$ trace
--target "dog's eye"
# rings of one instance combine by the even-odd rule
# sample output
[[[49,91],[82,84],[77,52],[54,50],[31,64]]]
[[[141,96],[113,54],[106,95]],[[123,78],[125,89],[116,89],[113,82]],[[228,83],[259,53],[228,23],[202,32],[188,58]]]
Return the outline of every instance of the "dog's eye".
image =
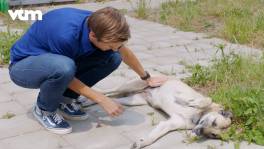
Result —
[[[215,127],[217,126],[216,119],[212,122],[212,126]]]
[[[209,137],[212,138],[217,138],[217,135],[213,133],[211,133]]]

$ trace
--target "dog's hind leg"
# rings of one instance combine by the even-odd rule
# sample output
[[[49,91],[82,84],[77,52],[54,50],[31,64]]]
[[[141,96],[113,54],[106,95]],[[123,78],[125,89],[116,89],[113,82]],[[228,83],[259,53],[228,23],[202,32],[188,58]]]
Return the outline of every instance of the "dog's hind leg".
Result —
[[[199,98],[192,100],[189,101],[188,106],[196,108],[203,109],[210,106],[212,102],[211,98],[207,97],[203,98]]]
[[[183,118],[177,115],[173,115],[169,120],[160,122],[155,129],[153,129],[147,137],[143,138],[142,138],[137,141],[132,145],[131,149],[139,149],[152,144],[153,143],[159,138],[161,137],[170,131],[176,130],[179,129],[186,129],[186,123]]]
[[[123,105],[129,106],[133,106],[146,105],[147,103],[145,99],[144,100],[144,96],[143,93],[139,93],[141,94],[136,94],[131,96],[125,97],[117,98],[114,100]]]

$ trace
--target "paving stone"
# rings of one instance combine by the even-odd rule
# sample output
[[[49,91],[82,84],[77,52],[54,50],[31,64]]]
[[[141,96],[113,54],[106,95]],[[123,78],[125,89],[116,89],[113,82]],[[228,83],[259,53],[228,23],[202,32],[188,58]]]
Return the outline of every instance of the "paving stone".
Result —
[[[242,45],[234,44],[230,44],[230,46],[228,47],[230,50],[232,52],[246,56],[261,57],[263,53],[263,52],[257,49],[252,48]]]
[[[91,115],[99,121],[102,122],[103,125],[107,127],[112,127],[117,129],[117,132],[121,132],[134,129],[140,129],[140,128],[148,126],[148,127],[152,127],[156,124],[162,120],[165,120],[164,115],[151,107],[147,105],[130,107],[124,106],[125,110],[123,114],[118,117],[114,118],[109,117],[105,111],[98,105],[96,105],[91,107],[88,111]],[[151,113],[153,116],[148,115]]]
[[[158,32],[160,33],[156,33],[159,34],[159,36],[156,35],[155,37],[155,35],[149,36],[146,38],[145,39],[146,41],[151,42],[167,41],[173,41],[172,37],[169,36],[171,35],[161,36],[160,35],[162,33]]]
[[[4,147],[3,149],[18,149],[16,148],[23,149],[66,149],[73,149],[75,148],[71,147],[69,143],[61,138],[59,135],[56,135],[43,130],[44,131],[40,131],[29,133],[23,134],[19,136],[14,137],[2,140],[0,142]]]
[[[185,66],[178,64],[171,64],[173,65],[168,65],[158,66],[154,68],[152,68],[156,71],[158,71],[165,75],[170,76],[176,76],[181,75],[187,73],[188,73],[188,71],[185,67]]]
[[[127,44],[128,46],[128,47],[136,45],[140,45],[151,44],[143,39],[139,38],[133,38],[129,40]],[[140,36],[142,37],[141,34]]]
[[[211,60],[211,59],[210,55],[207,54],[202,52],[198,53],[200,52],[191,53],[193,52],[181,52],[181,53],[170,55],[158,57],[152,60],[148,60],[151,62],[160,65],[179,64],[177,63],[184,61],[188,64],[193,65],[195,65],[200,60]]]
[[[147,47],[143,45],[129,45],[131,46],[127,46],[134,52],[134,51],[138,52],[137,51],[141,52],[142,51],[146,51],[147,49]]]
[[[152,54],[157,57],[163,57],[172,56],[176,56],[180,54],[181,53],[185,53],[187,52],[184,46],[173,46],[164,48],[159,49],[155,49],[149,50],[147,52]]]
[[[170,149],[174,149],[175,147],[185,149],[207,149],[211,147],[213,148],[214,147],[218,149],[228,148],[232,148],[233,146],[232,144],[228,144],[223,146],[219,145],[222,143],[218,141],[212,141],[210,142],[208,141],[200,143],[192,143],[188,144],[183,142],[187,139],[185,131],[172,131],[174,132],[170,132],[153,144],[145,148],[148,149],[158,149],[162,147]]]
[[[199,33],[190,32],[180,31],[175,31],[175,35],[176,34],[180,37],[184,38],[185,39],[194,40],[200,37],[200,38],[204,36],[203,34]]]
[[[221,142],[217,140],[215,140],[209,139],[198,142],[190,143],[184,143],[185,139],[186,141],[186,136],[184,131],[173,131],[166,135],[156,142],[150,146],[146,147],[146,149],[158,149],[163,148],[174,149],[175,147],[185,149],[206,149],[210,148],[223,149],[230,149],[234,148],[234,143],[230,142],[230,143],[225,142]],[[240,144],[240,149],[262,149],[264,148],[263,146],[253,145],[249,145],[244,142]]]
[[[11,113],[17,115],[25,114],[27,112],[26,109],[16,102],[14,101],[10,101],[8,102],[4,102],[0,104],[0,118],[8,113]]]
[[[155,64],[160,65],[175,64],[179,63],[179,61],[183,60],[184,56],[183,58],[178,58],[174,56],[170,57],[158,57],[154,59],[150,59],[149,61]]]
[[[159,49],[171,47],[176,46],[177,43],[172,41],[160,41],[158,42],[152,42],[151,45],[150,49]]]
[[[12,101],[13,100],[11,95],[3,91],[0,92],[1,93],[0,98],[0,103],[5,102]]]
[[[146,59],[153,59],[156,57],[154,55],[144,52],[134,52],[134,53],[139,60]]]
[[[249,144],[246,142],[242,142],[240,146],[240,149],[264,149],[264,146],[257,145],[252,143],[253,144]],[[215,142],[216,142],[216,141],[215,140]]]
[[[121,134],[132,141],[133,142],[138,139],[147,135],[155,128],[160,121],[165,121],[168,117],[164,114],[146,105],[147,106],[141,106],[129,108],[129,110],[131,110],[139,113],[145,117],[140,116],[142,117],[142,122],[136,125],[131,125],[133,126],[127,125],[122,125],[118,127],[118,130],[122,131]],[[138,121],[139,119],[139,118],[131,116],[130,116],[127,118],[125,117],[126,115],[123,116],[128,120],[133,121]]]
[[[97,83],[94,87],[101,90],[102,91],[106,91],[110,90],[109,91],[114,89],[119,86],[127,80],[125,77],[121,76],[113,76],[115,75],[111,76],[105,78]]]
[[[160,24],[162,26],[156,27],[157,29],[153,31],[160,32],[166,32],[167,33],[168,32],[170,34],[161,34],[161,36],[163,36],[167,35],[165,36],[169,35],[169,36],[174,34],[179,31],[181,31],[179,29],[175,28],[172,27],[164,24]],[[160,23],[155,22],[155,24],[159,24]]]
[[[77,132],[62,136],[66,141],[77,148],[82,149],[97,149],[110,148],[114,148],[127,144],[131,144],[130,140],[127,139],[120,135],[116,132],[116,129],[109,127],[102,127],[98,128],[94,127],[93,128],[88,130],[84,130],[80,132]]]
[[[9,75],[8,69],[4,68],[0,68],[0,84],[7,83],[11,82]]]
[[[94,11],[98,9],[111,6],[112,7],[114,7],[118,9],[124,9],[130,11],[135,9],[138,1],[134,1],[120,0],[116,0],[112,1],[106,2],[97,3],[99,2],[93,3],[95,2],[86,3],[74,4],[58,5],[54,5],[46,7],[36,7],[34,8],[40,10],[44,13],[51,10],[66,7],[70,7],[82,9],[90,10]],[[157,8],[161,2],[165,1],[163,0],[157,0],[153,1],[149,1],[148,3],[151,8]]]
[[[17,93],[14,93],[12,96],[12,98],[26,109],[31,109],[34,104],[36,103],[38,94],[38,90],[29,90],[29,91]]]
[[[151,62],[147,59],[141,59],[141,64],[143,65],[144,69],[149,70],[149,69],[157,67],[158,65]],[[154,57],[153,59],[155,59]]]
[[[3,102],[11,101],[12,99],[12,95],[10,93],[5,90],[7,90],[6,87],[4,88],[5,87],[1,87],[2,86],[4,86],[6,85],[4,84],[11,83],[7,78],[6,79],[4,74],[2,77],[2,73],[3,75],[4,73],[1,69],[0,71],[0,77],[1,75],[0,79],[1,79],[0,83],[0,95],[1,95],[0,98],[0,103]]]
[[[9,83],[4,83],[0,84],[0,89],[1,93],[2,91],[10,95],[13,95],[15,93],[26,92],[31,90],[33,89],[29,89],[21,87],[17,85],[12,82],[7,82]]]
[[[129,69],[118,69],[120,70],[116,70],[115,73],[114,71],[112,75],[115,76],[119,76],[124,78],[126,78],[121,80],[127,80],[138,77],[138,76],[133,70]]]
[[[14,116],[13,118],[9,119],[0,119],[0,140],[2,140],[2,139],[16,136],[21,135],[25,133],[32,132],[42,129],[43,129],[39,123],[34,119],[33,120],[33,115],[29,114],[24,115]],[[14,140],[16,140],[15,138]]]
[[[100,136],[103,140],[105,136],[108,137],[108,131],[115,131],[113,132],[123,134],[117,138],[121,137],[125,139],[127,143],[123,143],[123,147],[127,148],[131,145],[131,141],[132,139],[126,136],[127,131],[140,131],[144,129],[145,130],[146,129],[150,131],[155,126],[151,123],[157,124],[159,121],[164,120],[164,116],[152,108],[146,105],[147,106],[125,107],[125,109],[126,109],[122,115],[116,118],[113,118],[109,117],[103,109],[97,105],[91,107],[88,111],[88,112],[93,118],[84,122],[72,124],[73,128],[75,129],[78,125],[77,132],[74,130],[74,133],[78,133],[82,133],[82,135],[78,134],[73,135],[76,137],[77,136],[88,135],[90,132],[92,136],[92,134],[97,133],[104,132],[104,137]],[[77,140],[77,138],[73,139],[71,134],[64,137],[68,139],[71,138],[71,140]],[[102,127],[97,128],[95,127],[98,122],[100,122],[101,126]],[[149,112],[155,114],[152,116],[148,116]],[[94,136],[90,137],[88,136],[84,138],[93,138],[98,136]],[[80,149],[84,147],[80,145]],[[113,137],[118,137],[114,135],[113,135]],[[98,147],[101,144],[97,144]],[[93,148],[93,145],[89,147]],[[68,140],[66,140],[70,142],[72,141]],[[106,134],[105,132],[104,130],[106,130]],[[117,147],[122,148],[122,144],[121,147]]]

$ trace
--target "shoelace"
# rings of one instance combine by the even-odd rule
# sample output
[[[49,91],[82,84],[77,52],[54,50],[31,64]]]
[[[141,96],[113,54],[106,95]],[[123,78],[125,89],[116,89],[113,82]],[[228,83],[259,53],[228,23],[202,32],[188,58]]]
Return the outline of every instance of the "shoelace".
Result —
[[[55,122],[55,123],[60,124],[63,120],[62,116],[58,115],[60,114],[54,113],[52,116]]]
[[[79,105],[74,102],[72,102],[71,105],[75,111],[77,111],[81,109]]]

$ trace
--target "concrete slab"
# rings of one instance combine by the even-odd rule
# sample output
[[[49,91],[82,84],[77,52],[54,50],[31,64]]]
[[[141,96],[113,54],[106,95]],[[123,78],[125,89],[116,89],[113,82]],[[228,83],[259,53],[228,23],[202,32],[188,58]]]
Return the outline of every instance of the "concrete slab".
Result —
[[[11,102],[4,102],[0,104],[0,118],[7,114],[7,113],[11,113],[17,115],[21,115],[27,113],[26,109],[18,103],[14,101],[9,101]]]
[[[69,143],[61,138],[60,136],[46,132],[47,131],[41,130],[43,131],[40,131],[29,133],[14,137],[6,139],[4,139],[0,141],[1,149],[17,149],[19,146],[19,149],[62,149],[73,149],[75,148],[71,147]]]
[[[9,75],[8,69],[6,68],[0,68],[0,84],[4,83],[8,83],[11,82]]]
[[[0,103],[5,102],[11,101],[12,100],[12,96],[6,92],[2,90],[1,92]]]
[[[117,133],[115,129],[109,127],[105,127],[95,128],[95,126],[93,126],[93,129],[77,132],[62,136],[65,140],[77,148],[82,149],[91,149],[110,148],[116,148],[125,144],[129,144],[130,142],[129,140],[121,136]]]
[[[21,105],[26,109],[27,109],[27,110],[32,108],[32,106],[36,103],[38,94],[39,91],[37,90],[33,90],[29,91],[17,93],[15,93],[12,95],[12,99]]]
[[[9,119],[0,119],[0,140],[7,138],[10,138],[21,135],[26,133],[38,131],[43,129],[35,119],[32,118],[34,117],[30,114],[23,114],[25,115],[14,116],[13,118]],[[15,138],[14,140],[16,140]]]

